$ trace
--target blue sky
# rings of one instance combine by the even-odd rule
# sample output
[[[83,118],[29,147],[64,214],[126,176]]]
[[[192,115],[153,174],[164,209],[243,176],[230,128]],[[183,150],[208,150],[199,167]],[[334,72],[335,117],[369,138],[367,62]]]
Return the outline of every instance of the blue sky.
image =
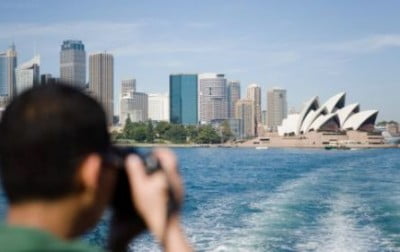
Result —
[[[88,53],[108,50],[115,55],[115,85],[117,98],[121,79],[133,77],[137,79],[138,90],[146,92],[168,92],[168,74],[183,72],[214,72],[225,73],[228,79],[241,80],[243,96],[247,85],[254,82],[262,86],[264,107],[267,89],[276,86],[287,88],[289,106],[299,110],[304,101],[318,94],[322,101],[341,91],[347,91],[347,103],[359,102],[362,109],[380,109],[379,120],[390,119],[400,120],[400,2],[396,0],[375,1],[363,0],[348,1],[344,0],[328,1],[324,0],[284,1],[230,1],[226,0],[178,1],[125,1],[121,0],[107,1],[71,0],[67,1],[49,0],[2,0],[0,6],[0,50],[5,50],[12,41],[16,43],[20,63],[32,57],[35,49],[42,57],[41,72],[59,76],[59,50],[63,39],[82,39]]]

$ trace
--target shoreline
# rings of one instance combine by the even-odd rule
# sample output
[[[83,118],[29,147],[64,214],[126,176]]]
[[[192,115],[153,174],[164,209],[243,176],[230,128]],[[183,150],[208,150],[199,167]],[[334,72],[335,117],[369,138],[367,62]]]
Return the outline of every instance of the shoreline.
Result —
[[[116,142],[115,145],[123,147],[159,148],[254,148],[254,149],[258,147],[265,148],[265,147],[273,149],[325,149],[326,146],[306,145],[285,145],[263,144],[203,144],[181,144],[159,143],[120,143]],[[400,149],[400,145],[391,145],[387,144],[377,145],[366,145],[351,144],[344,146],[353,149]]]

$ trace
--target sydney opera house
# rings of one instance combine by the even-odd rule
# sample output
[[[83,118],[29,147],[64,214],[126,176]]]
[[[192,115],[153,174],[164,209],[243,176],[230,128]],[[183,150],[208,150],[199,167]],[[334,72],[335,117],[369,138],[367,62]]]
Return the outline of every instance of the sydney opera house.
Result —
[[[375,132],[375,122],[378,114],[378,110],[368,110],[362,111],[358,103],[346,105],[346,93],[342,92],[332,97],[321,105],[318,97],[314,97],[306,103],[300,113],[292,114],[287,117],[278,128],[278,134],[274,133],[265,134],[263,137],[259,138],[260,144],[265,143],[274,146],[311,147],[319,147],[334,144],[339,144],[363,146],[375,146],[383,144],[383,138],[380,133]]]
[[[314,131],[336,132],[350,130],[357,131],[372,132],[374,129],[375,121],[378,114],[378,110],[372,110],[360,111],[360,105],[356,103],[345,106],[346,93],[342,92],[330,98],[322,105],[319,104],[318,97],[314,97],[307,102],[299,114],[291,114],[285,119],[280,127],[278,127],[278,132],[280,136],[291,135],[299,135]]]

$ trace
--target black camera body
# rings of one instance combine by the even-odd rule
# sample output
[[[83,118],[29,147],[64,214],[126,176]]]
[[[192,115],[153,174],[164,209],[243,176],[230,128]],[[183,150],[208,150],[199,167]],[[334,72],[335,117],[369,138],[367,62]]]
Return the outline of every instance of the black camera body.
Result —
[[[119,213],[123,213],[132,215],[133,213],[137,215],[136,211],[134,210],[130,186],[127,175],[125,167],[125,162],[128,155],[133,154],[141,158],[143,162],[147,174],[150,175],[153,173],[162,169],[160,164],[156,158],[150,154],[144,154],[139,152],[136,148],[122,147],[117,147],[113,146],[108,160],[112,165],[113,167],[117,168],[117,175],[116,184],[111,202],[111,206],[113,210]]]
[[[124,218],[135,219],[138,226],[145,228],[145,223],[136,210],[132,201],[131,187],[128,178],[125,167],[125,162],[128,155],[132,154],[138,156],[142,161],[148,175],[152,174],[159,171],[163,171],[160,163],[151,152],[149,153],[143,153],[132,147],[119,147],[113,146],[110,152],[107,156],[108,163],[117,169],[118,172],[113,196],[110,205],[115,215]],[[173,192],[171,185],[169,185],[168,192],[168,203],[166,217],[169,218],[169,216],[179,210],[179,205]]]

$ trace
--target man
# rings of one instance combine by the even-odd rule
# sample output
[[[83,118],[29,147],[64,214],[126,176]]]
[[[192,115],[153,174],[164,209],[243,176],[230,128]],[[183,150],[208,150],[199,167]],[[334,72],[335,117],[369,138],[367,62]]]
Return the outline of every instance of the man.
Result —
[[[9,207],[5,223],[0,226],[0,251],[99,251],[80,242],[75,239],[94,226],[109,204],[115,185],[117,171],[105,162],[104,154],[110,149],[111,145],[107,129],[105,113],[94,99],[69,86],[61,85],[37,86],[15,98],[7,108],[0,123],[0,178],[9,203]],[[171,215],[167,213],[167,204],[169,200],[168,187],[179,202],[183,197],[183,190],[177,170],[177,164],[175,156],[167,150],[157,150],[154,154],[161,164],[163,170],[148,176],[141,160],[137,155],[129,155],[125,163],[134,207],[148,228],[166,251],[190,251],[191,249],[182,230],[178,212]],[[111,241],[110,248],[121,247],[113,244],[124,241],[123,249],[136,233],[132,231],[135,227],[135,221],[113,219],[110,229]]]

